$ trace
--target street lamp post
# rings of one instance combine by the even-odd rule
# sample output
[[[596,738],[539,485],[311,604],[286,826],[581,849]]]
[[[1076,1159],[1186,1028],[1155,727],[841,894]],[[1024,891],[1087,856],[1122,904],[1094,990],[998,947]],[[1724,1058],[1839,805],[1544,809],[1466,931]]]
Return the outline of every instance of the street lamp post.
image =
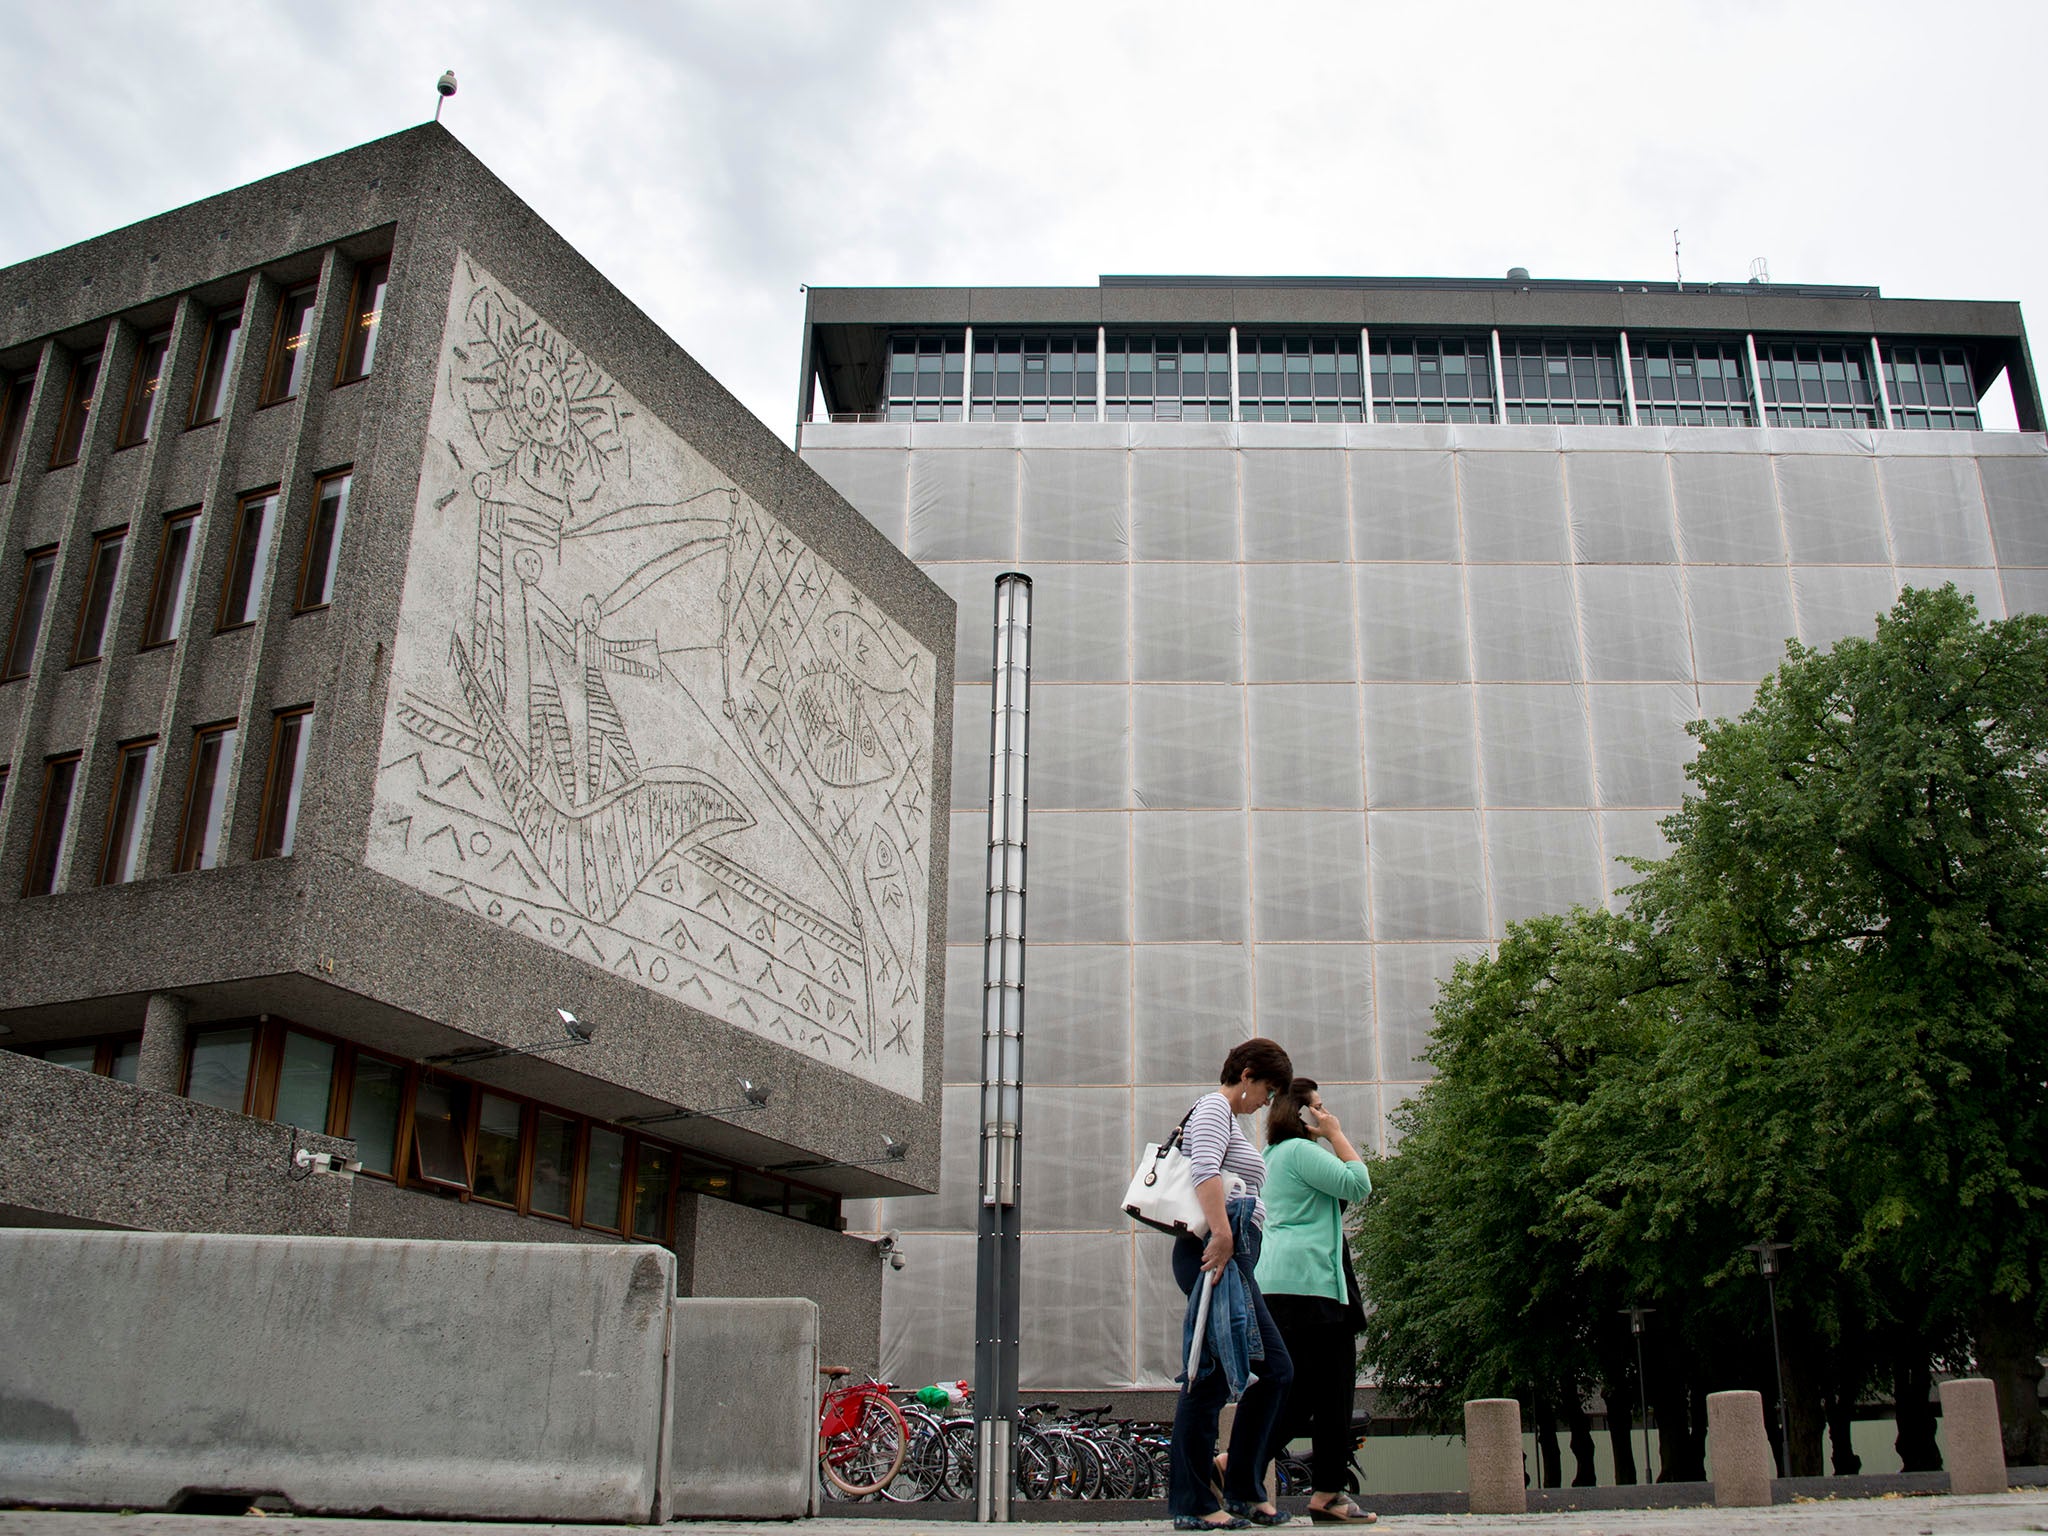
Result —
[[[1786,1406],[1786,1397],[1775,1298],[1775,1279],[1782,1269],[1778,1254],[1792,1245],[1768,1239],[1744,1246],[1757,1257],[1759,1272],[1766,1281],[1768,1303],[1770,1311],[1780,1427],[1779,1460],[1779,1473],[1781,1477],[1789,1476],[1789,1436]]]
[[[1642,1340],[1645,1318],[1656,1309],[1632,1304],[1620,1311],[1630,1319],[1638,1362],[1638,1379],[1639,1397],[1642,1413],[1643,1479],[1646,1483],[1652,1481],[1650,1451],[1650,1401],[1648,1395]]]

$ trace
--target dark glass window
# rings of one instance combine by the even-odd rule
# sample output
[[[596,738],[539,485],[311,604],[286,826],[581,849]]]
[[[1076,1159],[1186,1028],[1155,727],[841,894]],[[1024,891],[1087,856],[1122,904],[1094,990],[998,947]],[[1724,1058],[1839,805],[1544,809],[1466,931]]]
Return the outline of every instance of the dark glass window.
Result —
[[[298,394],[311,344],[311,320],[315,289],[309,284],[286,293],[281,300],[260,398],[260,404],[270,405],[294,398]]]
[[[24,432],[34,381],[34,374],[25,374],[5,380],[0,389],[0,439],[0,484],[11,480]]]
[[[87,424],[96,394],[102,355],[95,353],[78,360],[73,367],[63,412],[53,447],[50,464],[53,469],[74,463],[82,452]]]
[[[1852,342],[1756,339],[1759,383],[1768,425],[1780,428],[1877,427],[1879,406],[1871,379],[1869,347]]]
[[[116,446],[127,447],[146,442],[152,433],[157,413],[163,371],[169,347],[169,332],[164,332],[146,339],[137,351]]]
[[[25,897],[52,893],[69,841],[71,805],[81,754],[73,753],[47,761],[24,891]]]
[[[1228,335],[1111,335],[1107,337],[1104,363],[1105,415],[1107,420],[1224,421],[1231,419]]]
[[[582,1217],[582,1225],[612,1231],[619,1231],[622,1198],[624,1191],[625,1137],[622,1133],[593,1125],[589,1130]]]
[[[367,1171],[390,1176],[395,1166],[397,1132],[403,1099],[405,1071],[399,1064],[358,1052],[352,1076],[346,1135],[357,1143],[357,1157]]]
[[[309,525],[308,539],[303,557],[297,607],[302,611],[327,606],[332,598],[335,563],[345,525],[352,477],[349,471],[339,471],[321,477],[316,485],[314,514]]]
[[[299,812],[312,715],[310,706],[281,712],[275,716],[272,747],[255,858],[287,856],[293,851],[296,822]]]
[[[537,1111],[535,1118],[535,1142],[529,1208],[531,1212],[568,1220],[573,1212],[571,1203],[578,1138],[576,1121],[545,1111]]]
[[[72,658],[75,663],[96,660],[103,652],[106,627],[117,583],[127,530],[121,527],[95,536],[88,567],[85,596],[81,605]]]
[[[243,1027],[195,1032],[190,1048],[186,1096],[195,1101],[239,1113],[245,1112],[255,1033],[254,1028]]]
[[[218,862],[237,727],[233,722],[200,728],[196,730],[176,872],[212,869]]]
[[[1096,412],[1097,377],[1094,333],[1034,336],[977,332],[975,336],[970,419],[1006,421],[1094,421]]]
[[[517,1205],[521,1155],[522,1106],[518,1102],[488,1093],[479,1093],[476,1145],[476,1164],[473,1191],[476,1198],[506,1205]]]
[[[930,335],[892,335],[889,340],[888,370],[885,386],[884,414],[889,421],[957,421],[962,419],[966,377],[965,370],[964,331]]]
[[[349,383],[369,375],[373,370],[387,291],[389,260],[380,259],[358,266],[354,277],[344,342],[336,378],[336,384]]]
[[[1607,340],[1502,336],[1500,343],[1506,418],[1509,423],[1620,425],[1626,420],[1626,403],[1615,343]]]
[[[140,1047],[140,1039],[136,1038],[117,1042],[113,1046],[107,1075],[115,1080],[133,1085],[137,1081]]]
[[[413,1171],[422,1181],[466,1190],[469,1185],[466,1142],[469,1095],[467,1086],[458,1082],[423,1078],[416,1088],[413,1124]]]
[[[223,631],[255,622],[273,532],[278,495],[274,489],[243,495],[238,504],[236,532],[223,589],[219,626]]]
[[[98,882],[104,885],[122,884],[135,879],[140,870],[144,813],[149,783],[157,757],[157,741],[152,739],[122,745],[116,770]]]
[[[1983,430],[1968,354],[1961,347],[1897,343],[1883,343],[1884,367],[1893,427],[1908,430]]]
[[[50,1047],[43,1050],[41,1057],[45,1062],[78,1071],[96,1072],[99,1052],[96,1044],[86,1043]]]
[[[637,1146],[632,1213],[632,1236],[658,1242],[666,1242],[668,1237],[668,1221],[674,1177],[674,1159],[669,1150],[643,1141]]]
[[[1361,422],[1364,416],[1360,364],[1360,339],[1357,334],[1326,336],[1258,336],[1239,331],[1238,344],[1239,404],[1242,421]]]
[[[1424,422],[1490,423],[1496,419],[1489,335],[1418,336],[1385,335],[1373,334],[1370,372],[1376,422]]]
[[[240,306],[218,312],[209,319],[201,367],[194,393],[189,425],[197,427],[217,420],[223,413],[239,349]]]
[[[17,601],[8,643],[4,668],[0,666],[0,681],[7,681],[27,675],[32,666],[56,563],[56,549],[30,551],[26,558],[22,585]]]
[[[1654,339],[1631,336],[1630,345],[1638,424],[1674,426],[1751,426],[1755,425],[1742,341],[1686,339]]]
[[[193,546],[198,516],[197,510],[169,515],[166,519],[149,609],[145,619],[142,647],[146,648],[170,643],[178,639],[193,560]]]
[[[289,1030],[283,1033],[273,1120],[318,1134],[327,1130],[332,1095],[336,1048],[332,1042]]]

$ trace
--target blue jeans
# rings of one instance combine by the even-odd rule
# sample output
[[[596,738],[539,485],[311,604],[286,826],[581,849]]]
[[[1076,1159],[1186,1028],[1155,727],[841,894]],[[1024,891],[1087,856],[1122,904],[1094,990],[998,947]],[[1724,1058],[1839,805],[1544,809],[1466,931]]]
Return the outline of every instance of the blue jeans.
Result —
[[[1293,1364],[1254,1278],[1261,1238],[1258,1228],[1251,1227],[1248,1242],[1240,1243],[1231,1258],[1249,1292],[1266,1355],[1256,1369],[1258,1378],[1237,1404],[1223,1489],[1228,1499],[1255,1505],[1266,1498],[1256,1476],[1272,1455],[1272,1439],[1293,1378]],[[1212,1489],[1219,1414],[1229,1394],[1223,1370],[1212,1370],[1191,1384],[1178,1398],[1172,1431],[1168,1504],[1170,1516],[1207,1516],[1219,1508]],[[1200,1283],[1203,1242],[1192,1238],[1177,1239],[1173,1257],[1174,1277],[1185,1295]]]

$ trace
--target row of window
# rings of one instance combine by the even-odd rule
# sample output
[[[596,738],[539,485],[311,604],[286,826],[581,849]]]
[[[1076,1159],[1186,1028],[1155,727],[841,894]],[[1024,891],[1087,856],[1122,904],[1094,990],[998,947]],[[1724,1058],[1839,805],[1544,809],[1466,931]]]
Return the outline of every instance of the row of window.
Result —
[[[315,285],[305,284],[280,295],[258,399],[259,407],[289,402],[301,392],[310,349]],[[379,260],[360,265],[355,271],[334,387],[340,387],[369,377],[374,367],[388,280],[389,261]],[[236,305],[208,316],[199,368],[187,413],[187,427],[202,427],[221,418],[239,354],[244,309]],[[129,448],[149,441],[157,426],[171,333],[166,330],[147,336],[138,347],[127,385],[115,447]],[[88,421],[100,392],[103,355],[97,352],[74,358],[49,462],[52,470],[74,463],[82,452]],[[35,380],[32,374],[0,379],[0,484],[12,478]]]
[[[1755,390],[1751,388],[1747,341],[1629,338],[1627,377],[1614,338],[1440,334],[1235,335],[1235,402],[1230,334],[973,333],[971,372],[966,369],[968,333],[961,333],[891,335],[882,395],[871,413],[889,421],[1366,421],[1395,422],[1710,425],[1755,426],[1758,399],[1771,426],[1980,430],[1969,357],[1961,347],[1880,342],[1889,419],[1872,376],[1870,347],[1858,342],[1757,338]]]
[[[209,869],[219,863],[239,724],[231,721],[204,725],[193,731],[173,873]],[[155,736],[120,743],[92,884],[126,884],[142,875],[144,811],[157,776],[160,742]],[[273,713],[269,761],[253,854],[256,859],[287,856],[293,851],[311,732],[312,706],[298,706]],[[52,894],[74,836],[74,803],[83,754],[75,751],[46,758],[23,891],[25,897]],[[8,770],[0,766],[0,805],[4,805]]]
[[[689,1152],[628,1126],[608,1124],[267,1018],[193,1032],[188,1041],[182,1093],[214,1107],[355,1141],[364,1174],[410,1187],[612,1234],[672,1244],[675,1195],[692,1191],[837,1230],[838,1197],[774,1175]],[[130,1035],[44,1048],[41,1059],[134,1083],[140,1038]]]
[[[270,487],[237,497],[234,538],[216,612],[216,633],[253,625],[260,608],[263,580],[280,510],[280,487]],[[141,650],[170,644],[178,640],[193,567],[201,508],[187,508],[165,515],[140,641]],[[347,519],[352,473],[346,468],[315,476],[313,511],[299,565],[296,612],[324,609],[332,600],[336,556]],[[75,666],[97,661],[104,653],[107,629],[130,531],[126,525],[94,534],[82,596],[74,624],[70,661]],[[24,677],[32,670],[58,561],[58,545],[28,551],[0,671],[0,684]]]

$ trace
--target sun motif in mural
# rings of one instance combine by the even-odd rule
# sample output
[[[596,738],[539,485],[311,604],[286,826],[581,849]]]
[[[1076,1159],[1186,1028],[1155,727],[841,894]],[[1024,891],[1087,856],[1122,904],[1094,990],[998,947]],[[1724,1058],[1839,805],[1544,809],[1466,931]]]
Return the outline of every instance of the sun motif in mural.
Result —
[[[628,476],[627,448],[616,391],[609,377],[550,328],[506,302],[486,286],[475,295],[468,308],[469,345],[455,353],[460,367],[457,377],[465,409],[493,470],[511,475],[549,497],[576,503],[592,497],[611,471]]]

